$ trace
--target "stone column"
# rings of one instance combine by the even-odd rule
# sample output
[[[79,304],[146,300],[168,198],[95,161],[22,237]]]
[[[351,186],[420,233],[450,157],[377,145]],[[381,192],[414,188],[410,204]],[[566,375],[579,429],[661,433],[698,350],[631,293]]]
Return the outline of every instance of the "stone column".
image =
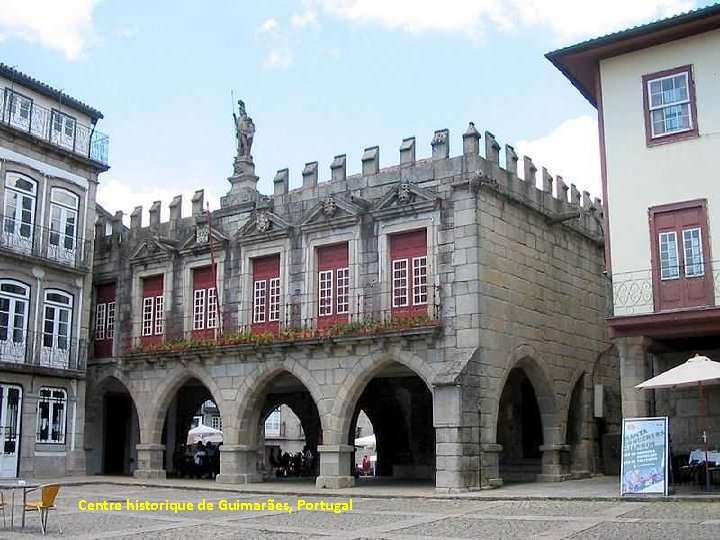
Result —
[[[257,448],[247,445],[228,445],[224,444],[219,447],[220,451],[220,473],[216,478],[216,482],[230,484],[244,484],[258,482],[262,482],[263,478],[257,469]]]
[[[636,385],[652,377],[652,355],[648,351],[651,343],[651,339],[640,336],[631,337],[615,338],[614,342],[618,349],[620,357],[620,368],[622,399],[622,409],[623,417],[646,417],[651,415],[653,391],[635,389]]]
[[[570,458],[571,445],[552,444],[547,445],[543,445],[539,448],[542,453],[542,466],[541,473],[537,477],[537,481],[544,482],[556,482],[569,480],[571,476],[570,471],[570,467],[571,463]]]
[[[316,480],[316,487],[333,489],[349,487],[353,487],[355,483],[354,477],[349,475],[352,470],[354,453],[355,449],[354,446],[341,444],[339,445],[319,445],[317,449],[320,455],[320,474]]]
[[[151,479],[160,478],[166,478],[166,472],[164,466],[164,459],[165,445],[161,444],[136,444],[137,456],[137,468],[134,472],[134,477],[139,478]]]
[[[499,456],[502,450],[502,445],[493,443],[483,443],[481,446],[481,486],[486,487],[494,488],[503,486],[503,480],[500,475],[499,470]]]

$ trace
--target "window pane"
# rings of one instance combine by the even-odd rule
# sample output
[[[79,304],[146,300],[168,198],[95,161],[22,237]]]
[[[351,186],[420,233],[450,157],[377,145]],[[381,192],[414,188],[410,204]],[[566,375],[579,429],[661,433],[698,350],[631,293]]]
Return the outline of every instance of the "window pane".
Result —
[[[274,278],[269,281],[270,289],[270,301],[268,319],[270,321],[279,321],[280,315],[280,278]]]
[[[661,275],[661,279],[677,279],[679,276],[677,242],[676,232],[669,232],[661,233],[659,237],[660,249]]]
[[[413,304],[418,305],[427,304],[427,257],[419,257],[413,259]]]
[[[704,275],[703,257],[700,231],[699,227],[691,229],[687,229],[683,231],[683,239],[685,259],[685,273],[686,277],[695,277]]]
[[[333,311],[333,270],[328,270],[326,271],[320,271],[318,276],[319,282],[319,287],[318,312],[319,316],[325,316],[332,315]]]
[[[349,268],[344,268],[336,270],[337,292],[337,314],[345,314],[349,313]]]
[[[392,307],[404,307],[408,305],[408,259],[392,260]]]

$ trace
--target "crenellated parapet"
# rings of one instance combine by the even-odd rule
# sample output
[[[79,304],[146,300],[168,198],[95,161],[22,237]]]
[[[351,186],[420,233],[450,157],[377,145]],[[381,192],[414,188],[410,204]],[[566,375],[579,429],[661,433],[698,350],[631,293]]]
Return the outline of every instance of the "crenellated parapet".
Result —
[[[503,148],[490,131],[485,132],[484,156],[480,154],[482,136],[472,121],[462,136],[462,155],[450,157],[450,133],[448,129],[436,130],[430,142],[431,159],[418,159],[415,136],[402,139],[399,149],[399,160],[397,165],[380,169],[380,148],[376,145],[364,149],[361,159],[361,174],[348,176],[346,154],[336,155],[330,166],[329,181],[321,181],[317,161],[307,162],[302,171],[302,187],[290,190],[290,169],[280,169],[274,179],[274,197],[279,201],[304,199],[319,195],[304,194],[307,189],[320,189],[320,193],[358,192],[362,195],[364,191],[381,185],[394,183],[404,176],[419,184],[450,184],[456,187],[479,180],[483,188],[496,190],[510,199],[545,215],[550,223],[563,223],[596,241],[602,241],[602,201],[585,191],[581,193],[575,184],[567,184],[560,175],[553,176],[546,167],[536,165],[530,156],[519,156],[514,147],[506,143]]]
[[[493,190],[505,198],[542,214],[550,225],[566,225],[596,242],[602,242],[602,202],[586,191],[581,192],[574,183],[569,184],[559,175],[553,176],[546,167],[536,165],[530,156],[519,156],[514,147],[508,144],[501,146],[493,133],[486,131],[482,136],[472,121],[462,136],[462,155],[450,157],[450,133],[448,129],[436,130],[430,142],[430,159],[417,159],[415,136],[400,141],[398,165],[380,168],[380,147],[374,146],[365,148],[361,157],[361,173],[347,176],[347,154],[338,154],[332,160],[327,180],[321,178],[318,161],[307,162],[301,171],[302,185],[290,190],[291,173],[289,167],[278,170],[273,180],[273,195],[268,198],[258,193],[240,200],[229,195],[222,200],[221,208],[213,212],[219,229],[236,230],[253,218],[265,204],[292,226],[300,224],[314,205],[328,196],[346,195],[347,201],[356,198],[367,203],[371,215],[383,214],[372,211],[398,184],[403,182],[436,192],[439,199],[447,198],[453,190],[467,188],[472,194],[481,189]],[[138,238],[150,235],[171,237],[179,241],[196,225],[198,217],[205,214],[203,190],[197,190],[192,198],[192,215],[187,217],[182,216],[182,198],[179,194],[169,202],[169,221],[161,222],[162,201],[155,201],[149,209],[149,223],[142,223],[143,207],[136,207],[130,214],[130,234]],[[483,156],[481,139],[485,139]]]

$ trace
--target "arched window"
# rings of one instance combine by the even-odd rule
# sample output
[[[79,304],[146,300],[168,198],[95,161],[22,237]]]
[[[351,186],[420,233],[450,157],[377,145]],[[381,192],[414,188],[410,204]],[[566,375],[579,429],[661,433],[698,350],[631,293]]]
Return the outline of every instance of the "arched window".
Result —
[[[24,362],[27,339],[27,328],[30,293],[30,287],[19,281],[5,279],[0,281],[0,360],[14,362]]]
[[[50,257],[63,262],[74,263],[76,255],[76,240],[78,224],[78,216],[79,196],[69,191],[61,188],[52,188],[51,193],[50,216],[49,253]]]
[[[41,359],[43,365],[66,368],[68,364],[71,340],[73,296],[63,291],[50,289],[45,292],[43,310],[43,353]]]
[[[13,172],[8,172],[5,177],[3,230],[2,243],[12,249],[30,254],[33,244],[36,200],[37,196],[37,182],[24,175]]]

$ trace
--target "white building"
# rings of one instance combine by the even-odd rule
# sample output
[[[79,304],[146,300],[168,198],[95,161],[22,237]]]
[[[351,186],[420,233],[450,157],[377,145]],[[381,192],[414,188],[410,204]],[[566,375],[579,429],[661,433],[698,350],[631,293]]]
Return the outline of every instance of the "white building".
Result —
[[[634,385],[681,362],[698,351],[720,361],[720,287],[720,265],[716,260],[720,251],[720,188],[716,164],[720,150],[720,5],[715,5],[575,45],[546,55],[598,110],[602,176],[605,203],[606,263],[613,297],[607,321],[621,356],[624,416],[670,415],[671,435],[676,453],[686,453],[702,444],[697,391],[640,392],[634,389]],[[710,418],[707,426],[710,445],[720,445],[720,390],[709,392]]]

